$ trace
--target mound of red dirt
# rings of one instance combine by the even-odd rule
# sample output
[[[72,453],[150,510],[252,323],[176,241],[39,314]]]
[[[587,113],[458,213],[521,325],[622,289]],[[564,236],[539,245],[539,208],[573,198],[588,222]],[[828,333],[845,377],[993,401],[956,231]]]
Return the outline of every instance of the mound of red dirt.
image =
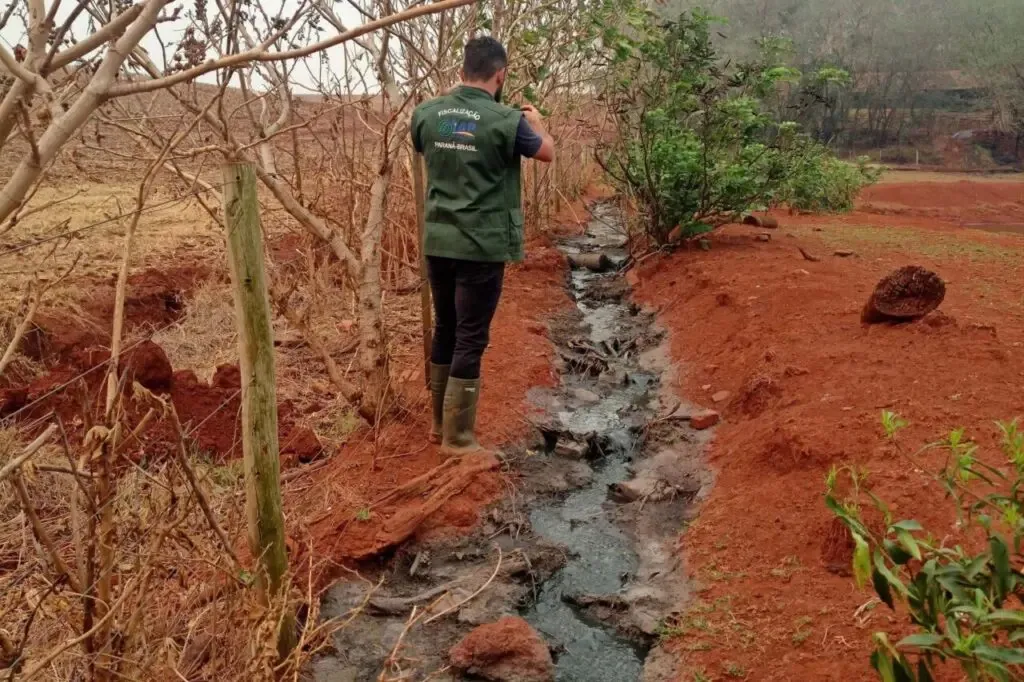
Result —
[[[90,294],[83,300],[81,313],[60,309],[42,310],[35,317],[33,327],[22,342],[21,351],[30,358],[50,363],[65,362],[74,354],[93,347],[108,347],[110,342],[110,328],[115,298],[115,281],[105,280],[81,283]],[[163,271],[151,269],[129,276],[124,312],[126,333],[143,326],[158,328],[175,321],[183,311],[185,301],[194,289],[210,275],[205,266],[191,265]]]
[[[477,627],[451,649],[449,656],[453,668],[459,672],[495,682],[554,682],[554,666],[549,650],[537,632],[523,619],[516,617],[504,617],[495,622]]]
[[[407,405],[416,406],[405,417],[386,423],[375,432],[360,432],[335,456],[328,459],[307,478],[296,480],[296,491],[284,491],[290,533],[299,547],[313,547],[313,557],[339,562],[368,557],[394,546],[409,528],[415,540],[464,533],[476,526],[481,510],[504,493],[507,485],[500,470],[478,461],[471,471],[447,472],[437,447],[426,442],[429,415],[418,352],[395,355],[394,376],[420,376],[402,387]],[[521,440],[529,431],[527,391],[535,386],[553,386],[557,378],[552,365],[554,350],[543,329],[548,318],[570,304],[564,288],[565,259],[545,240],[530,243],[525,263],[508,268],[501,302],[492,325],[490,345],[484,357],[478,435],[487,448]],[[419,497],[391,494],[429,474],[434,477]],[[448,482],[444,502],[424,517],[424,501]],[[333,575],[329,569],[320,577],[323,582]]]

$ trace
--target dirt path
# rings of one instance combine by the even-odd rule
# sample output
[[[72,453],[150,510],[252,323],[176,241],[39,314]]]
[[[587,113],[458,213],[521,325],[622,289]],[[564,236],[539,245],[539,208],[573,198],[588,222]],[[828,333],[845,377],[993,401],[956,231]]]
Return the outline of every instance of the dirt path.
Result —
[[[670,334],[672,355],[681,365],[680,394],[710,406],[718,393],[724,417],[709,454],[717,484],[684,540],[690,572],[700,592],[678,620],[673,645],[692,679],[803,680],[876,680],[868,664],[871,632],[881,629],[898,635],[906,621],[855,587],[849,575],[852,542],[822,504],[824,478],[831,466],[852,463],[867,470],[876,493],[891,503],[895,516],[916,518],[938,537],[958,538],[953,514],[941,491],[923,472],[909,470],[881,440],[880,411],[893,409],[911,424],[903,439],[912,450],[962,425],[979,444],[982,458],[999,462],[996,420],[1024,415],[1020,386],[1024,377],[1024,237],[959,228],[958,222],[989,211],[989,205],[972,208],[972,198],[990,190],[989,183],[981,183],[965,196],[954,184],[929,208],[936,187],[904,191],[901,207],[914,217],[862,209],[842,218],[780,216],[784,227],[762,243],[751,230],[730,227],[714,237],[711,252],[683,252],[646,263],[637,274],[641,300],[656,308]],[[946,278],[948,295],[940,310],[920,323],[863,328],[858,314],[878,278],[910,262],[932,268]],[[892,189],[883,185],[868,192],[868,205]],[[1022,194],[1003,196],[1017,212],[1022,211]],[[943,456],[937,452],[921,460],[930,468]],[[801,256],[798,246],[821,260],[811,263]],[[933,209],[940,220],[920,217]],[[837,250],[854,252],[846,258],[833,255]]]

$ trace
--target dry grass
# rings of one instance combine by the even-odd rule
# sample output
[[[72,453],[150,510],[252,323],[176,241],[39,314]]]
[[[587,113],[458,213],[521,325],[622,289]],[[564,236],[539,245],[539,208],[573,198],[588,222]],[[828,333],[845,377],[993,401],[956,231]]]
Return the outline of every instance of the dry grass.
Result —
[[[201,380],[209,382],[219,365],[238,362],[237,336],[231,288],[229,284],[209,280],[199,286],[188,303],[184,314],[176,324],[154,335],[153,340],[165,350],[175,370],[184,369],[193,370]]]
[[[82,277],[111,278],[119,267],[127,218],[119,217],[134,211],[137,188],[133,184],[63,183],[57,186],[43,186],[22,212],[27,216],[0,236],[0,312],[9,313],[20,297],[25,282],[38,273],[43,279],[56,277],[78,259],[75,275],[51,292],[51,300],[78,299],[87,294],[79,284]],[[158,266],[183,249],[212,253],[222,250],[221,241],[209,217],[193,198],[178,200],[175,190],[168,188],[154,193],[143,211],[137,231],[133,269]],[[42,240],[40,245],[11,251]],[[36,213],[30,211],[57,202]],[[93,225],[97,226],[80,232],[74,232]]]
[[[113,505],[116,531],[115,610],[120,674],[128,679],[170,679],[275,680],[274,632],[284,603],[261,606],[246,571],[234,567],[214,535],[176,465],[167,463],[146,468],[130,467],[119,475]],[[37,541],[9,482],[0,484],[0,626],[6,640],[21,652],[21,672],[29,671],[57,647],[77,637],[82,630],[84,600],[62,585],[45,550]],[[89,546],[88,527],[82,544],[75,540],[71,503],[75,482],[70,475],[48,472],[45,467],[68,467],[63,451],[52,446],[40,451],[21,474],[33,505],[63,560],[77,571],[80,546]],[[218,520],[237,546],[245,545],[241,475],[231,468],[190,463]],[[285,664],[286,678],[296,679],[309,657],[326,644],[337,623],[321,623],[318,614],[319,596],[309,590],[314,566],[295,566],[294,586],[287,608],[309,607],[303,630],[304,647]],[[35,679],[56,680],[84,679],[93,659],[78,645],[61,652]],[[0,430],[0,452],[10,452],[20,446],[17,432]],[[0,650],[0,675],[14,662]]]

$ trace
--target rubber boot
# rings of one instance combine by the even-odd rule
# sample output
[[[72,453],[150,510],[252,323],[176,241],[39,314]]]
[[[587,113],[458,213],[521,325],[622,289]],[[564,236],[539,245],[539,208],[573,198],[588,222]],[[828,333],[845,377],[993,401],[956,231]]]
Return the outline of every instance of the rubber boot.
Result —
[[[474,431],[480,390],[480,379],[470,380],[450,377],[444,397],[443,410],[444,415],[442,453],[447,456],[458,456],[482,450],[475,437]]]
[[[444,413],[444,402],[451,364],[441,365],[430,363],[430,386],[432,409],[432,426],[429,438],[430,443],[438,444],[442,443],[442,432]]]

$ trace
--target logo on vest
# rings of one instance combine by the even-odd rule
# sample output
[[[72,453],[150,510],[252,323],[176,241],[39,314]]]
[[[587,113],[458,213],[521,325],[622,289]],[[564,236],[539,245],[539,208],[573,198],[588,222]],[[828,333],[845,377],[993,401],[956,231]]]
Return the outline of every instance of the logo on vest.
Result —
[[[444,138],[471,139],[475,137],[475,133],[477,126],[477,122],[470,120],[462,120],[451,118],[446,118],[439,122],[438,129],[440,136]]]
[[[438,123],[438,135],[445,142],[435,141],[434,147],[459,151],[478,151],[474,145],[463,143],[474,139],[477,126],[476,120],[466,120],[454,118],[443,118]],[[448,140],[457,140],[461,142],[453,142]]]

